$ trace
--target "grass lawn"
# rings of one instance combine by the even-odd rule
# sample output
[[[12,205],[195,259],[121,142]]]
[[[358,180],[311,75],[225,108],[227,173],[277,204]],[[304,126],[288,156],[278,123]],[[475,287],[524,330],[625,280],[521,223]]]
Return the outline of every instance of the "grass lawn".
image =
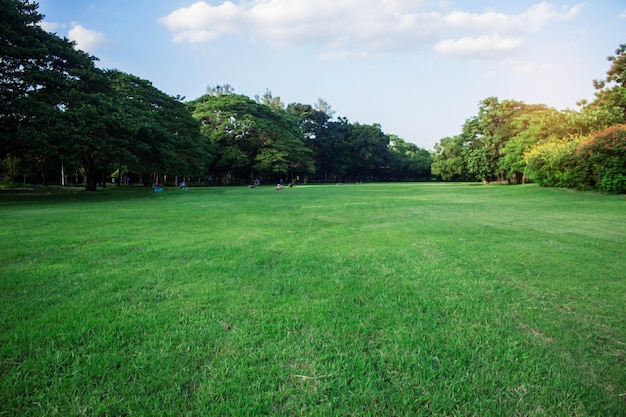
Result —
[[[468,184],[365,184],[340,186],[300,186],[278,192],[271,186],[214,188],[168,189],[159,194],[142,188],[87,192],[0,194],[0,416],[581,416],[626,416],[626,198],[533,186],[488,186]]]

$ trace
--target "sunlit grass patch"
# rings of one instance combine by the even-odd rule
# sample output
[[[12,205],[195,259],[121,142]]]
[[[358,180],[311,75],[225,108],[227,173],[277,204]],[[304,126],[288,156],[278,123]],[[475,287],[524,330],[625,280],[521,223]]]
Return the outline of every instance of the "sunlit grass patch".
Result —
[[[482,186],[421,184],[363,185],[297,187],[278,192],[271,187],[170,190],[157,194],[147,190],[109,190],[94,194],[0,196],[0,313],[1,333],[0,409],[8,415],[619,415],[626,413],[624,274],[626,215],[624,198],[526,186]]]

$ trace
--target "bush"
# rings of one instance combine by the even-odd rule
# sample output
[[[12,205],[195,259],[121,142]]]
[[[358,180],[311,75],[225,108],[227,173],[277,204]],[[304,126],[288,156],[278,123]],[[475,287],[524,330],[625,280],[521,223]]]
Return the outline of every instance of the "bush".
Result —
[[[626,193],[626,125],[621,124],[612,126],[603,130],[594,133],[589,138],[578,145],[576,155],[580,162],[588,168],[589,181],[594,187],[603,192],[616,194],[621,193]]]
[[[528,178],[542,186],[547,186],[577,188],[585,188],[587,167],[577,158],[576,151],[578,145],[586,139],[580,137],[572,137],[564,139],[552,140],[534,146],[525,156],[527,174]]]

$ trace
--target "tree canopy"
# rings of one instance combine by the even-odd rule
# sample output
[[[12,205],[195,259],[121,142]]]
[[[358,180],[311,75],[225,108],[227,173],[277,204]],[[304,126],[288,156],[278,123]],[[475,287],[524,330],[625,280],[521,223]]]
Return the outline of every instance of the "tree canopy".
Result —
[[[236,93],[231,85],[208,86],[206,95],[183,104],[181,96],[171,97],[153,86],[150,81],[116,70],[100,69],[95,64],[97,59],[77,49],[75,44],[43,30],[40,24],[43,16],[37,12],[37,3],[21,0],[3,0],[0,4],[0,84],[0,156],[6,173],[13,179],[20,176],[24,182],[58,182],[59,167],[63,165],[65,175],[85,184],[88,191],[106,185],[107,179],[122,182],[125,177],[148,185],[178,178],[216,178],[220,184],[251,182],[255,179],[272,181],[279,177],[315,181],[430,179],[426,152],[395,137],[393,144],[378,124],[351,124],[345,117],[333,120],[335,112],[323,98],[313,105],[294,103],[287,106],[269,90],[254,100]]]
[[[579,110],[557,110],[541,104],[531,105],[511,100],[500,101],[495,97],[488,97],[479,103],[477,115],[466,120],[460,135],[450,138],[444,138],[436,145],[432,172],[445,180],[464,180],[522,182],[535,181],[542,185],[568,187],[580,189],[596,189],[608,192],[626,193],[626,155],[624,142],[626,121],[626,44],[622,44],[608,60],[611,64],[605,80],[595,80],[596,98],[592,103],[581,101]]]
[[[279,106],[270,106],[262,104],[242,95],[228,93],[215,95],[207,94],[187,104],[194,118],[200,122],[202,137],[216,152],[212,168],[215,175],[223,184],[227,184],[231,178],[253,182],[256,178],[268,179],[277,175],[305,175],[313,171],[314,165],[310,149],[306,147],[297,123]]]
[[[178,178],[215,179],[218,184],[246,184],[258,180],[271,183],[279,178],[319,182],[433,180],[523,183],[532,180],[544,185],[626,192],[626,179],[623,130],[626,125],[626,44],[620,45],[608,60],[610,64],[604,79],[592,81],[597,89],[593,102],[580,101],[578,110],[557,110],[544,105],[487,97],[478,103],[477,114],[467,119],[458,135],[441,139],[432,153],[383,130],[380,124],[351,123],[346,117],[336,116],[330,104],[321,98],[315,104],[291,103],[287,105],[269,90],[254,99],[236,93],[231,85],[208,86],[206,95],[184,103],[180,96],[171,96],[159,90],[150,81],[116,70],[97,68],[97,58],[77,49],[75,43],[45,31],[40,25],[42,18],[36,3],[24,0],[1,0],[0,9],[0,158],[5,176],[27,183],[54,183],[60,181],[59,167],[63,167],[63,176],[86,185],[87,191],[106,185],[107,181],[140,180],[146,185],[161,182],[176,182]]]

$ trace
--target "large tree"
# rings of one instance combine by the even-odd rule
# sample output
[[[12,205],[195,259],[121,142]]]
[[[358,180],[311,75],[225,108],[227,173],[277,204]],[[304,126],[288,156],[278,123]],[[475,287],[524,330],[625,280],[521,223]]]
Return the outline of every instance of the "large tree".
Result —
[[[306,145],[312,150],[315,163],[317,180],[326,181],[340,181],[345,178],[347,166],[351,157],[348,145],[352,130],[352,126],[346,118],[339,118],[336,122],[332,120],[333,111],[328,103],[321,99],[313,106],[308,104],[292,103],[287,106],[287,113],[296,120],[305,139]]]
[[[94,75],[94,58],[85,53],[74,48],[74,44],[66,39],[62,39],[42,29],[39,24],[44,17],[37,12],[38,5],[29,1],[17,0],[1,0],[0,5],[0,156],[25,161],[29,166],[39,166],[41,180],[45,181],[45,167],[49,159],[60,160],[59,144],[67,132],[63,115],[78,84]]]
[[[389,156],[390,160],[389,173],[389,179],[394,180],[410,180],[427,181],[431,180],[431,166],[433,161],[431,153],[424,149],[419,148],[417,145],[407,142],[396,135],[390,135]]]
[[[98,180],[111,168],[116,167],[119,173],[123,167],[144,175],[146,184],[157,180],[159,175],[172,175],[197,174],[208,157],[208,150],[199,139],[199,126],[183,103],[159,90],[148,81],[116,70],[101,72],[82,83],[74,91],[73,99],[68,105],[64,112],[71,135],[66,147],[69,154],[81,155],[87,179],[87,190],[95,190]]]
[[[488,97],[480,102],[478,115],[465,123],[463,131],[466,151],[465,159],[468,172],[480,180],[488,182],[496,179],[500,181],[506,179],[506,173],[500,168],[499,163],[503,149],[508,141],[517,133],[513,122],[515,118],[527,111],[527,106],[522,102],[511,100],[500,101],[495,97]]]
[[[354,123],[349,140],[350,160],[347,168],[349,180],[357,181],[372,180],[379,180],[387,177],[387,171],[390,160],[388,151],[389,141],[389,136],[384,133],[379,124],[370,125]]]
[[[242,95],[221,92],[220,94],[207,94],[189,103],[193,115],[201,124],[201,132],[208,142],[214,146],[217,154],[212,168],[215,176],[219,178],[222,184],[227,184],[230,177],[241,181],[251,181],[256,177],[267,179],[283,175],[298,175],[313,171],[314,167],[311,151],[305,146],[303,136],[295,120],[289,117],[285,111],[279,108],[273,109]]]

